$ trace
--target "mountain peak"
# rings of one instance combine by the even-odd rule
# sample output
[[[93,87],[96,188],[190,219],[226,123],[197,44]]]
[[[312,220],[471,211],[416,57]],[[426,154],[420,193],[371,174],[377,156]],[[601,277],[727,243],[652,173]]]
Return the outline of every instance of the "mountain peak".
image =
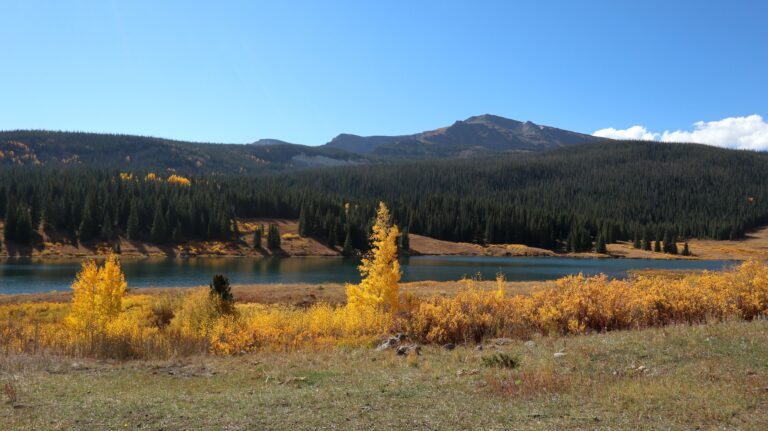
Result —
[[[530,121],[523,122],[491,114],[484,114],[470,117],[462,121],[456,121],[450,126],[403,136],[372,136],[366,137],[347,134],[341,134],[325,145],[361,154],[373,154],[390,157],[427,158],[465,157],[474,153],[485,152],[538,151],[582,143],[594,142],[602,139],[588,135],[536,124]]]
[[[263,138],[265,139],[260,139],[252,143],[251,145],[258,146],[279,145],[294,145],[290,143],[282,140],[277,139]]]

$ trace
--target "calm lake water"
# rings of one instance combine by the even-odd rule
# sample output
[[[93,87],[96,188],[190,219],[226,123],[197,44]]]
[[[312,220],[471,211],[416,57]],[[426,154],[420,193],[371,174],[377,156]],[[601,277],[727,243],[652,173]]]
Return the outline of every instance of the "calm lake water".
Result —
[[[360,277],[357,271],[358,260],[352,259],[309,257],[305,258],[224,258],[194,258],[180,259],[164,258],[124,259],[123,265],[129,287],[191,287],[207,284],[213,275],[219,273],[227,275],[233,284],[358,282]],[[475,256],[419,256],[402,259],[403,281],[439,280],[454,280],[480,273],[483,279],[493,279],[496,273],[503,272],[510,281],[547,280],[581,272],[587,275],[603,273],[613,277],[624,277],[630,269],[703,269],[718,270],[734,265],[733,261],[657,260],[635,259],[590,259],[559,257],[497,257]],[[0,294],[43,292],[68,289],[80,267],[79,261],[35,261],[27,259],[0,259]]]

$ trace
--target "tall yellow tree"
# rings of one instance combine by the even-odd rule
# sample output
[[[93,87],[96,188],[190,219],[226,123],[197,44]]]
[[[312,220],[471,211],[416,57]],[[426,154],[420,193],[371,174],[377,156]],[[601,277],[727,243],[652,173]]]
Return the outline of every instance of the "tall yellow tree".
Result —
[[[393,312],[398,311],[399,301],[399,281],[402,275],[397,257],[397,238],[399,234],[398,226],[392,225],[389,210],[382,201],[379,206],[374,226],[370,237],[371,243],[371,251],[363,259],[359,267],[362,277],[361,283],[357,285],[347,284],[346,291],[349,307],[353,309],[372,308]]]
[[[73,298],[70,313],[67,320],[73,328],[80,331],[93,332],[103,330],[108,322],[120,313],[122,304],[122,299],[127,288],[127,284],[116,255],[109,255],[101,268],[94,260],[87,260],[83,262],[82,267],[71,287],[73,291]]]

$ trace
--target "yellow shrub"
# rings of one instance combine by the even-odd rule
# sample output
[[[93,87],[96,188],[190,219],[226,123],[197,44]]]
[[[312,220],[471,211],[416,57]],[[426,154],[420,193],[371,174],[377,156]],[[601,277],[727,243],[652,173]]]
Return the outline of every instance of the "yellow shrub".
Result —
[[[220,315],[220,314],[207,289],[202,288],[191,291],[182,302],[180,308],[175,312],[170,324],[170,329],[177,331],[183,336],[192,337],[207,337]]]
[[[109,255],[103,266],[99,267],[95,261],[87,260],[82,264],[82,268],[71,287],[73,291],[72,306],[67,320],[73,329],[82,333],[92,333],[102,331],[108,321],[117,316],[121,310],[122,301],[127,285],[118,260],[115,255]]]
[[[174,174],[172,174],[172,175],[168,177],[166,181],[170,184],[174,184],[184,186],[190,186],[191,182],[188,178]]]
[[[674,279],[657,276],[643,276],[625,280],[610,280],[604,275],[585,277],[581,275],[565,277],[557,281],[555,287],[524,296],[504,298],[497,291],[489,292],[472,289],[471,284],[452,298],[433,298],[420,303],[410,314],[408,325],[413,336],[424,342],[463,342],[493,336],[513,336],[536,332],[561,334],[636,328],[681,323],[701,323],[735,318],[752,319],[765,313],[768,308],[768,266],[751,260],[730,271],[696,274]]]

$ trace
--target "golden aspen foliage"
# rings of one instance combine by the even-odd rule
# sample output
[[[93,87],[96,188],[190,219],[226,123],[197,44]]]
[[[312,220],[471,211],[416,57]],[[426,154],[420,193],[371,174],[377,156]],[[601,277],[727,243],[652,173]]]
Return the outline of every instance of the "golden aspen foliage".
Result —
[[[87,260],[83,262],[82,267],[71,287],[73,291],[72,305],[67,321],[75,329],[88,332],[100,331],[104,329],[109,321],[117,317],[121,310],[123,297],[127,288],[127,284],[118,259],[115,255],[109,255],[101,268],[94,260]]]
[[[506,280],[504,274],[500,272],[496,274],[496,293],[499,298],[504,298],[505,294],[505,288]]]
[[[371,256],[367,274],[385,281],[381,284],[353,286],[349,306],[335,306],[321,303],[305,308],[281,304],[234,304],[237,313],[222,313],[206,289],[193,290],[170,300],[159,295],[123,295],[126,285],[117,259],[111,255],[101,267],[93,261],[86,261],[73,284],[74,296],[72,304],[24,303],[0,305],[0,353],[40,352],[120,358],[164,358],[210,352],[225,355],[261,350],[289,350],[371,345],[388,334],[404,332],[416,342],[441,344],[478,342],[491,337],[510,337],[526,339],[535,334],[574,334],[655,327],[674,324],[696,324],[735,319],[763,319],[768,314],[768,264],[749,260],[730,270],[698,273],[675,277],[644,275],[623,279],[611,279],[604,275],[589,277],[578,275],[561,278],[551,287],[543,287],[529,294],[505,295],[503,277],[497,277],[495,288],[484,290],[469,278],[455,296],[423,298],[405,295],[402,302],[391,307],[392,291],[396,292],[399,270],[394,259],[394,249],[384,247],[380,252],[392,266],[377,268]],[[394,248],[394,237],[382,234],[378,238],[389,238]],[[389,220],[385,212],[379,221]]]
[[[394,313],[398,311],[399,305],[399,281],[402,274],[397,259],[397,239],[399,232],[397,226],[391,224],[390,212],[384,203],[380,202],[371,236],[371,251],[363,258],[359,269],[363,279],[359,285],[347,284],[346,291],[349,307],[356,310],[367,308],[388,311]]]
[[[191,182],[188,178],[174,174],[172,174],[172,175],[168,177],[166,181],[170,184],[172,184],[184,186],[190,186]]]
[[[122,181],[133,181],[134,179],[134,175],[131,173],[125,173],[121,172],[119,176]]]
[[[156,181],[162,181],[162,178],[158,177],[155,173],[148,173],[145,177],[145,179],[143,179],[147,182]]]

